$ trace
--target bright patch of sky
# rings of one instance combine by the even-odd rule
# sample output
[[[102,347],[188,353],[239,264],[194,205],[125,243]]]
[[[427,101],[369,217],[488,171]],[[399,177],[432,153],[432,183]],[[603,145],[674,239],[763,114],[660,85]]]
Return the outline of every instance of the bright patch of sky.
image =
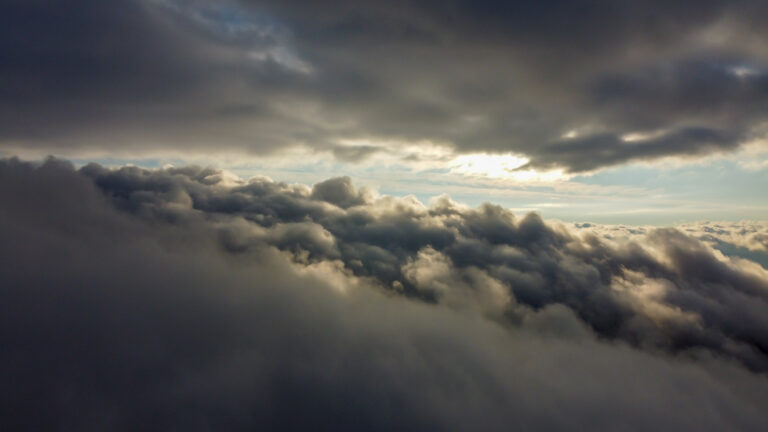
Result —
[[[521,213],[539,211],[544,217],[576,222],[614,223],[664,225],[703,220],[762,220],[768,218],[768,194],[755,192],[768,190],[768,153],[763,142],[748,145],[740,153],[691,161],[671,160],[659,163],[638,163],[605,169],[591,174],[569,175],[560,170],[539,172],[523,168],[528,159],[523,156],[510,154],[455,154],[449,146],[421,142],[402,145],[394,152],[392,143],[362,161],[341,162],[329,152],[300,149],[270,156],[218,155],[186,155],[182,158],[165,155],[139,158],[106,157],[98,154],[72,159],[77,166],[93,161],[108,166],[133,165],[150,168],[160,168],[167,165],[183,166],[190,163],[222,168],[244,179],[256,176],[267,176],[277,181],[310,184],[335,176],[349,175],[357,186],[365,186],[384,194],[398,196],[413,195],[425,203],[435,196],[447,194],[455,200],[471,206],[490,201]]]

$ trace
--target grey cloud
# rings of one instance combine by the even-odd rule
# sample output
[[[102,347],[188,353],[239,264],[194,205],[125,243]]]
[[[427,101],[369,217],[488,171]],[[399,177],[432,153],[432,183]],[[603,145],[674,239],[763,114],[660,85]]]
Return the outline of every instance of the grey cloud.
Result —
[[[331,179],[315,184],[312,189],[311,198],[331,203],[343,208],[347,208],[357,205],[365,204],[367,201],[364,191],[357,191],[353,185],[351,179],[345,176]]]
[[[333,148],[333,153],[337,159],[354,162],[361,161],[376,153],[380,152],[384,149],[378,146],[371,146],[362,145],[358,146],[338,146]]]
[[[495,297],[473,295],[476,289],[503,286],[516,296],[518,283],[538,284],[534,274],[545,268],[543,293],[554,297],[579,289],[594,293],[604,290],[602,272],[619,277],[621,266],[678,284],[677,292],[695,292],[705,302],[712,292],[743,293],[756,311],[765,310],[760,296],[750,290],[762,284],[724,263],[713,264],[704,245],[677,232],[658,231],[648,242],[659,245],[673,261],[664,264],[636,243],[613,248],[595,237],[580,239],[531,215],[519,220],[496,206],[463,211],[446,201],[431,210],[406,199],[385,198],[346,209],[315,201],[308,188],[259,180],[238,186],[225,186],[215,170],[189,167],[152,171],[130,168],[108,170],[92,164],[76,172],[68,163],[52,160],[36,165],[5,159],[0,164],[0,298],[4,313],[0,314],[0,375],[7,389],[0,396],[0,424],[4,429],[227,430],[277,429],[456,430],[566,430],[576,427],[622,430],[761,430],[765,422],[766,376],[745,369],[716,347],[691,356],[597,338],[585,307],[573,301],[555,301],[540,309],[502,302],[506,315],[487,314],[482,303]],[[398,295],[375,268],[392,264],[405,266],[414,283],[443,284],[451,302],[431,303]],[[414,239],[412,248],[388,251],[385,236],[369,235],[369,229],[394,231],[410,220],[406,229]],[[309,258],[294,247],[316,240],[321,226],[332,234],[342,258],[333,258],[334,248],[315,248]],[[469,265],[453,250],[458,242],[483,243],[475,264]],[[700,308],[672,298],[645,298],[647,307],[678,304],[688,312]],[[758,335],[760,323],[746,321],[740,333],[724,335],[744,345],[744,335]],[[698,278],[683,260],[702,260],[713,269]],[[744,313],[745,303],[718,304],[723,320],[731,313]],[[221,233],[234,231],[245,247],[227,249]],[[701,331],[712,335],[727,328],[705,318]],[[453,232],[443,244],[430,230]],[[357,248],[339,230],[341,226],[363,247]],[[618,302],[603,298],[602,307],[618,309]],[[636,326],[650,336],[662,330]],[[519,277],[507,280],[499,275],[514,273]],[[591,277],[589,286],[574,279]]]
[[[3,98],[0,113],[4,141],[27,143],[65,150],[73,148],[94,149],[93,137],[114,142],[112,149],[135,153],[148,149],[152,142],[164,141],[172,144],[169,150],[204,144],[209,145],[220,135],[221,149],[244,149],[257,138],[242,128],[269,120],[259,128],[259,148],[263,151],[285,142],[298,140],[307,130],[295,120],[286,136],[271,135],[269,131],[288,121],[289,115],[273,108],[272,95],[295,80],[296,72],[271,54],[281,46],[277,24],[254,21],[238,22],[234,10],[207,2],[184,2],[152,0],[80,1],[76,6],[41,0],[11,3],[3,14],[0,79]],[[260,98],[240,98],[243,88],[260,93]]]
[[[560,140],[544,148],[538,157],[522,168],[533,166],[550,166],[565,163],[571,172],[588,171],[604,166],[619,164],[634,160],[658,158],[666,156],[682,156],[701,155],[735,150],[745,137],[735,132],[702,127],[687,127],[664,133],[658,137],[629,141],[613,134],[601,134],[572,139]]]
[[[342,140],[428,140],[451,143],[457,151],[521,152],[532,158],[534,165],[559,165],[574,171],[672,155],[697,155],[735,149],[767,117],[763,105],[767,60],[761,47],[766,35],[757,24],[766,17],[766,7],[755,1],[577,2],[394,2],[384,7],[376,2],[313,4],[306,2],[233,2],[122,0],[108,4],[83,0],[76,9],[41,0],[11,3],[3,18],[1,85],[0,121],[3,145],[15,149],[109,149],[136,155],[148,150],[212,152],[235,151],[259,154],[300,144],[329,152],[342,160],[357,161],[387,146],[339,147]],[[560,151],[558,139],[565,132],[582,127],[595,127],[604,134],[579,141],[579,156]],[[669,129],[665,142],[629,147],[610,137]],[[725,140],[684,132],[705,127]]]
[[[461,304],[516,323],[528,312],[552,305],[565,305],[602,337],[624,341],[654,352],[692,354],[709,351],[741,362],[753,370],[768,371],[765,309],[768,305],[768,275],[737,260],[721,261],[708,243],[675,230],[636,228],[626,239],[611,238],[601,226],[582,226],[578,232],[547,224],[535,213],[518,218],[503,207],[486,204],[475,209],[464,209],[444,197],[429,208],[411,198],[377,197],[356,189],[348,177],[332,178],[310,188],[255,178],[234,186],[225,184],[221,175],[211,168],[186,167],[152,171],[133,167],[110,170],[91,164],[79,171],[92,180],[115,208],[146,220],[175,226],[195,224],[212,225],[224,249],[238,255],[269,245],[293,254],[302,263],[340,262],[349,273],[381,285],[394,292],[432,303]]]
[[[763,59],[752,59],[748,57],[725,56],[714,54],[700,58],[673,60],[665,59],[658,64],[606,75],[597,79],[592,92],[593,103],[602,108],[610,122],[645,130],[664,128],[675,122],[682,123],[700,122],[721,128],[743,128],[751,122],[759,121],[765,117],[766,111],[763,101],[768,93],[768,76]]]

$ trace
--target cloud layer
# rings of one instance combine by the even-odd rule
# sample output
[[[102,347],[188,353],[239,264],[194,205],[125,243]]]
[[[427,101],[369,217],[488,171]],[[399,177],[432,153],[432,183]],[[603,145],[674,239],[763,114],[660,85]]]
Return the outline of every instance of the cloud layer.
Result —
[[[558,166],[572,172],[589,171],[610,165],[669,156],[685,157],[732,151],[746,141],[764,134],[763,125],[768,119],[764,101],[768,91],[767,33],[761,29],[768,10],[762,2],[749,0],[696,2],[688,0],[631,2],[550,0],[537,2],[456,1],[356,2],[353,7],[341,1],[316,5],[298,1],[117,0],[107,4],[94,0],[79,0],[77,8],[45,0],[11,1],[0,20],[0,95],[0,143],[12,152],[102,153],[134,156],[148,153],[261,154],[298,146],[329,153],[342,160],[357,161],[377,152],[397,152],[400,146],[426,141],[446,146],[458,153],[489,152],[522,154],[538,169]],[[366,143],[351,147],[342,144],[350,139]]]
[[[2,395],[0,421],[6,429],[243,430],[267,429],[466,430],[565,430],[576,424],[587,428],[621,430],[762,430],[766,420],[768,353],[768,271],[754,261],[713,248],[713,240],[699,236],[714,224],[672,229],[563,225],[544,222],[536,213],[520,217],[492,204],[468,209],[443,197],[426,206],[411,198],[394,198],[355,188],[349,178],[333,178],[309,188],[257,178],[244,182],[215,169],[190,167],[149,170],[132,167],[111,170],[94,164],[78,169],[57,159],[36,165],[11,159],[0,161],[0,294],[4,311],[0,316],[0,373],[7,389]],[[739,245],[724,234],[717,241]],[[754,230],[744,245],[755,243]],[[727,235],[742,238],[733,227]]]

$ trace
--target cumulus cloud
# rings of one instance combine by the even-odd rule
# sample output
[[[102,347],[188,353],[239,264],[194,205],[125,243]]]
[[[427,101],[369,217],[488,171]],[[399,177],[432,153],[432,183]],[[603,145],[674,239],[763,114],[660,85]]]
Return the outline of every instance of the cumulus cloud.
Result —
[[[624,2],[620,6],[609,0],[582,2],[554,0],[536,2],[462,1],[397,1],[384,7],[377,1],[334,2],[315,5],[297,1],[118,0],[111,2],[80,0],[76,8],[45,0],[10,1],[0,21],[0,94],[0,143],[12,154],[42,152],[137,155],[156,154],[262,154],[299,146],[353,162],[425,141],[436,143],[455,153],[509,153],[530,158],[532,167],[556,166],[571,172],[590,171],[607,166],[668,156],[691,157],[736,150],[768,119],[763,102],[768,88],[768,59],[764,50],[767,34],[761,30],[768,11],[763,3],[750,0],[694,2],[689,0]],[[626,143],[621,136],[658,134],[657,138]],[[571,141],[560,138],[574,131],[591,131]],[[358,140],[368,144],[352,146],[342,144]]]
[[[7,429],[245,429],[497,430],[501,429],[560,430],[574,427],[623,430],[760,430],[764,427],[768,362],[768,271],[746,258],[729,257],[683,229],[640,229],[627,236],[610,235],[607,228],[549,224],[534,213],[520,217],[496,205],[465,208],[444,197],[426,206],[413,198],[361,195],[348,179],[333,179],[310,188],[257,178],[239,182],[214,169],[194,167],[148,170],[132,167],[109,169],[93,164],[77,169],[58,159],[35,165],[12,159],[0,161],[0,296],[4,310],[0,317],[0,373],[7,389],[2,395],[0,423]]]
[[[224,248],[240,254],[267,244],[296,255],[308,262],[338,260],[354,275],[374,280],[386,287],[400,287],[404,294],[428,301],[461,307],[471,304],[496,315],[505,313],[515,319],[527,308],[535,310],[553,304],[565,304],[600,335],[667,352],[708,350],[737,359],[754,370],[768,371],[768,322],[762,314],[768,306],[768,270],[737,256],[730,258],[712,248],[705,237],[692,235],[689,229],[640,229],[627,238],[599,238],[606,229],[597,227],[580,235],[560,225],[548,225],[535,212],[519,218],[502,207],[486,204],[471,210],[444,197],[426,206],[414,198],[377,197],[365,190],[358,191],[347,176],[316,183],[311,189],[257,178],[232,188],[221,184],[215,170],[190,167],[153,171],[133,167],[111,170],[92,164],[79,170],[101,189],[115,207],[151,220],[179,223],[200,220],[215,224]]]
[[[743,221],[741,222],[720,222],[714,223],[704,222],[682,225],[681,229],[687,233],[705,241],[717,243],[721,242],[744,248],[756,252],[768,252],[768,228],[765,224],[754,222]]]

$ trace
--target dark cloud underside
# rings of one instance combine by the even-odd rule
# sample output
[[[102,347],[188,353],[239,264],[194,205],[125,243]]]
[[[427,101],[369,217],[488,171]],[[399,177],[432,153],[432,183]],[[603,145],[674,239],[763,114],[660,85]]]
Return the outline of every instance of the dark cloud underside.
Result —
[[[451,144],[459,151],[521,152],[531,158],[534,166],[559,166],[577,172],[638,160],[732,151],[757,133],[757,127],[766,120],[766,34],[762,25],[768,13],[762,1],[672,1],[410,2],[281,2],[153,0],[79,1],[74,4],[37,0],[6,2],[0,21],[0,145],[13,149],[49,151],[102,151],[139,155],[149,150],[175,154],[181,151],[263,153],[299,144],[331,152],[342,160],[357,161],[381,149],[375,146],[339,147],[342,140],[366,139],[383,142],[429,140]],[[656,133],[656,138],[628,143],[620,138],[630,133]],[[571,130],[583,131],[576,139],[562,138]]]

